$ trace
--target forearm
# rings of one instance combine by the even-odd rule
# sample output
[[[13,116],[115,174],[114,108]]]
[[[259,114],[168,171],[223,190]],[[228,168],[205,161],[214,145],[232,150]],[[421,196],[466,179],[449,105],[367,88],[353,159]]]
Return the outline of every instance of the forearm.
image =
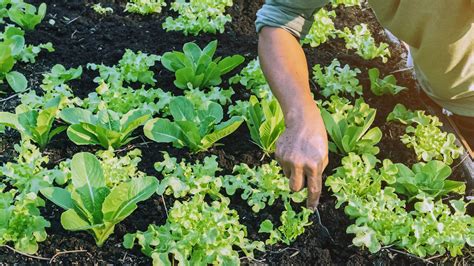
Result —
[[[285,30],[280,28],[266,27],[260,31],[259,38],[259,56],[262,69],[274,94],[278,99],[283,111],[287,123],[296,123],[315,118],[320,117],[319,112],[312,97],[309,84],[309,76],[305,54],[298,41],[295,37]]]

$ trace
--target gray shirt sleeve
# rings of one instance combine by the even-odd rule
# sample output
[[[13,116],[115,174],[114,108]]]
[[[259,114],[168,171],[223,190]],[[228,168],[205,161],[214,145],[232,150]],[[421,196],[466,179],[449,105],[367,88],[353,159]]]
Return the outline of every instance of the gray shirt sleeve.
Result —
[[[264,27],[266,26],[282,28],[288,31],[298,38],[304,37],[309,31],[314,21],[313,18],[313,14],[330,1],[328,0],[266,0],[264,5],[257,13],[256,27],[258,33]]]

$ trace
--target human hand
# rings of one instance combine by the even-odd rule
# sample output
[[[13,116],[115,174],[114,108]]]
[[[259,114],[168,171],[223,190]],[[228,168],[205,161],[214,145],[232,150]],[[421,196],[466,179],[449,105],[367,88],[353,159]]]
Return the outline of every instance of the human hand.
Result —
[[[282,167],[284,173],[290,180],[290,189],[296,192],[301,190],[306,186],[308,189],[307,207],[313,210],[317,208],[322,189],[322,174],[328,163],[328,142],[326,130],[321,115],[317,109],[311,114],[304,117],[295,117],[293,120],[290,115],[286,119],[286,129],[277,142],[275,157]]]

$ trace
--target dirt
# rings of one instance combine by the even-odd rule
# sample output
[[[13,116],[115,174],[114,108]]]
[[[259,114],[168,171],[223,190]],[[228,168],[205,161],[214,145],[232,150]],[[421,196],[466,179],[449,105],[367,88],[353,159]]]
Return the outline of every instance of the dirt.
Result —
[[[93,12],[89,6],[96,1],[78,0],[45,1],[48,5],[48,13],[42,24],[34,31],[27,34],[27,43],[37,44],[51,41],[57,51],[49,54],[42,53],[34,65],[19,64],[17,69],[27,76],[33,88],[38,88],[43,73],[59,62],[67,67],[83,66],[85,70],[81,80],[72,82],[75,93],[83,98],[97,86],[92,80],[98,73],[86,69],[86,63],[101,63],[112,65],[118,62],[126,48],[160,55],[168,51],[180,49],[185,42],[194,41],[202,46],[214,39],[219,41],[218,55],[242,54],[250,61],[257,56],[257,37],[254,27],[255,14],[264,0],[234,0],[234,6],[227,10],[234,22],[227,25],[225,33],[216,35],[185,36],[178,32],[165,32],[161,25],[166,17],[175,14],[166,7],[161,15],[143,16],[124,14],[125,1],[100,1],[106,6],[112,7],[115,11],[113,15],[101,16]],[[385,118],[397,103],[401,102],[413,109],[423,109],[415,88],[416,83],[409,72],[403,71],[395,73],[400,84],[411,89],[395,97],[376,97],[367,90],[369,83],[367,73],[368,68],[377,67],[385,75],[404,68],[406,51],[397,44],[391,43],[369,8],[336,8],[337,16],[336,28],[350,27],[362,23],[367,23],[378,41],[390,43],[392,56],[388,63],[384,64],[379,60],[366,61],[344,48],[343,40],[335,39],[315,49],[305,48],[310,67],[317,63],[328,65],[336,57],[343,63],[361,69],[360,78],[368,104],[377,109],[375,125],[380,127],[385,134],[379,146],[381,150],[379,157],[409,164],[416,162],[415,155],[398,140],[405,129],[397,124],[385,124]],[[244,261],[245,265],[260,262],[278,265],[299,265],[316,264],[359,265],[372,264],[395,265],[424,264],[420,260],[401,254],[385,251],[373,255],[351,245],[351,235],[345,234],[345,229],[351,222],[340,209],[335,209],[335,200],[325,188],[319,209],[322,225],[313,217],[314,224],[290,246],[280,245],[269,247],[267,252],[257,254],[256,261]],[[83,232],[68,232],[63,229],[59,221],[61,210],[49,202],[42,212],[51,223],[48,233],[48,239],[40,244],[38,256],[51,259],[57,252],[74,251],[60,254],[52,262],[59,264],[150,264],[151,260],[142,254],[138,249],[126,250],[121,245],[124,234],[138,230],[146,230],[148,224],[163,224],[166,219],[165,207],[172,206],[173,198],[156,196],[139,205],[136,211],[116,228],[114,233],[102,248],[98,248],[90,235]],[[260,161],[264,154],[249,141],[250,137],[247,128],[243,125],[237,132],[222,141],[224,145],[214,147],[208,152],[195,155],[162,144],[146,143],[140,138],[126,148],[140,147],[144,153],[140,169],[147,173],[161,178],[152,166],[163,157],[159,151],[167,151],[173,156],[193,161],[212,154],[217,156],[224,173],[230,173],[235,164],[246,163],[253,166],[268,162],[269,158]],[[276,221],[283,207],[280,202],[257,215],[237,196],[233,196],[231,207],[239,212],[241,222],[248,227],[249,235],[252,239],[262,239],[257,233],[260,222],[268,218]],[[96,147],[78,147],[68,140],[64,133],[54,139],[45,152],[50,156],[52,165],[80,151],[96,151]],[[0,263],[14,264],[47,263],[47,261],[30,258],[13,252],[5,248],[0,248]],[[18,142],[19,134],[9,133],[0,140],[0,163],[11,160],[15,154],[12,144]],[[174,74],[164,70],[159,63],[154,69],[158,81],[157,86],[165,90],[180,93],[173,86]],[[340,163],[340,156],[331,154],[329,166],[323,175],[328,176]],[[18,99],[13,98],[0,104],[2,111],[12,111],[18,103]],[[249,94],[242,86],[233,86],[236,91],[235,99],[245,99]],[[466,175],[458,168],[454,174],[460,178]],[[315,87],[316,98],[321,98]],[[29,1],[37,5],[42,1]],[[238,69],[226,77],[232,76]],[[447,259],[443,256],[439,261]],[[54,20],[54,24],[47,22]]]

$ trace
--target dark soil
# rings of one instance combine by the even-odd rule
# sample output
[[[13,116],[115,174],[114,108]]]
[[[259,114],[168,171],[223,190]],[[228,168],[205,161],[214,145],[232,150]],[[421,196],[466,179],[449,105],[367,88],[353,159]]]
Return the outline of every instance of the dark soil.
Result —
[[[17,69],[27,76],[33,88],[37,88],[42,78],[41,74],[47,71],[54,65],[60,63],[67,67],[85,66],[89,63],[117,64],[126,48],[160,55],[167,51],[180,49],[185,42],[194,41],[202,46],[214,39],[219,41],[218,55],[243,54],[249,61],[257,56],[257,37],[254,27],[255,14],[264,0],[234,0],[234,6],[228,10],[234,22],[227,25],[225,33],[216,35],[185,36],[176,32],[165,32],[161,25],[166,17],[174,14],[165,8],[162,14],[145,17],[123,13],[125,1],[100,1],[106,6],[111,6],[115,11],[113,15],[99,16],[89,7],[96,1],[80,0],[45,1],[48,5],[48,13],[44,21],[35,31],[27,33],[27,43],[37,44],[51,41],[56,49],[54,53],[42,54],[34,65],[18,65]],[[385,117],[399,101],[413,109],[424,109],[415,88],[416,82],[408,71],[395,72],[400,84],[411,89],[395,97],[374,97],[368,89],[367,69],[378,67],[383,75],[405,68],[406,51],[395,43],[390,42],[369,7],[338,8],[336,26],[341,29],[345,26],[351,27],[361,23],[368,23],[378,41],[391,43],[392,57],[386,65],[379,60],[366,61],[344,48],[343,40],[335,39],[315,49],[305,48],[310,66],[317,64],[328,65],[336,57],[343,63],[363,70],[359,77],[364,86],[367,102],[378,111],[375,125],[381,127],[384,137],[379,145],[381,150],[379,157],[409,164],[416,162],[415,155],[400,142],[399,137],[405,129],[397,124],[385,124]],[[314,222],[298,240],[289,247],[282,245],[269,247],[267,252],[258,254],[257,259],[264,263],[282,265],[332,264],[349,265],[363,265],[367,264],[392,265],[424,264],[420,260],[405,255],[383,251],[373,255],[351,245],[352,236],[345,233],[345,229],[351,222],[340,209],[335,209],[335,200],[325,189],[319,208],[322,222],[329,232],[330,237],[314,217]],[[125,250],[121,244],[124,234],[138,230],[146,230],[148,224],[164,224],[166,217],[164,208],[172,205],[173,199],[155,196],[143,204],[127,219],[116,227],[115,232],[101,249],[97,247],[92,237],[86,233],[65,231],[59,223],[61,211],[49,202],[42,213],[52,224],[48,231],[48,239],[40,244],[38,256],[52,258],[57,252],[82,250],[78,252],[61,254],[54,259],[54,263],[69,264],[150,264],[151,260],[137,250]],[[172,148],[168,145],[144,143],[144,139],[139,138],[127,148],[140,147],[143,152],[143,160],[140,166],[142,171],[160,177],[152,165],[162,158],[160,151],[166,150],[173,156],[190,160],[200,159],[211,154],[218,156],[220,165],[224,173],[230,173],[234,165],[241,163],[252,165],[261,165],[262,152],[250,142],[248,130],[243,125],[237,132],[222,141],[223,146],[217,146],[206,153],[193,155],[186,151]],[[283,207],[279,202],[256,216],[239,197],[232,197],[232,207],[239,211],[241,220],[248,228],[249,236],[254,239],[262,238],[257,233],[260,222],[268,218],[276,221]],[[93,147],[79,147],[70,142],[65,134],[60,134],[45,151],[50,157],[52,165],[80,151],[96,151]],[[97,76],[96,72],[85,70],[81,80],[71,84],[78,96],[85,97],[97,87],[92,80]],[[9,133],[0,140],[0,163],[11,160],[15,154],[13,144],[18,142],[19,134]],[[5,248],[0,248],[0,263],[14,264],[26,264],[46,262],[17,254]],[[173,85],[174,75],[157,64],[155,70],[158,88],[178,92]],[[12,111],[18,103],[17,97],[0,103],[1,111]],[[327,177],[340,162],[340,156],[331,155],[330,164],[324,173]],[[244,87],[235,86],[236,93],[235,100],[249,97]],[[454,175],[461,179],[467,175],[458,168]],[[34,5],[43,1],[33,0]],[[55,20],[54,25],[50,24],[49,20]],[[315,87],[316,98],[320,97]],[[441,261],[447,259],[443,257],[436,260]]]

